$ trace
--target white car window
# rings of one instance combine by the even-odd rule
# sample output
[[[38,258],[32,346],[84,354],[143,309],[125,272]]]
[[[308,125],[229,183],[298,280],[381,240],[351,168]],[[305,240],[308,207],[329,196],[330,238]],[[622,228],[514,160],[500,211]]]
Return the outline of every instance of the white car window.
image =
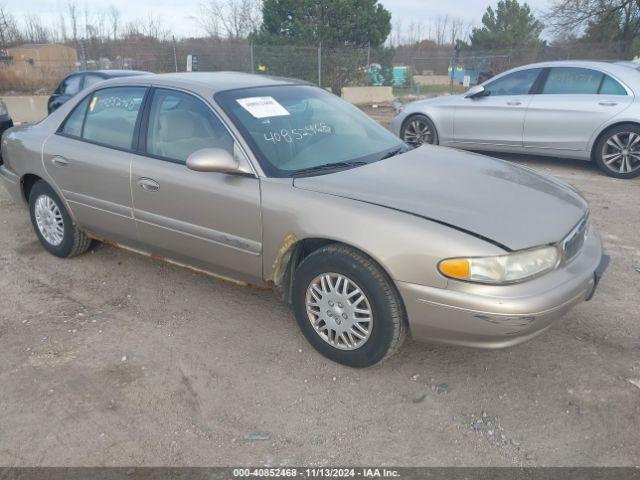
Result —
[[[599,94],[608,95],[627,95],[626,89],[618,82],[609,76],[605,75],[605,76],[600,87]]]
[[[83,124],[85,115],[89,101],[89,97],[87,97],[75,107],[71,114],[67,118],[65,121],[61,131],[63,134],[75,137],[81,137]]]
[[[86,116],[82,137],[87,140],[107,146],[125,149],[131,149],[137,116],[146,91],[145,87],[115,87],[96,91],[92,96]]]
[[[176,91],[157,89],[154,93],[149,115],[148,129],[146,146],[149,154],[181,162],[185,162],[191,153],[204,148],[221,148],[233,154],[234,139],[218,118],[214,116],[206,105],[200,100],[190,95]]]
[[[547,94],[598,94],[599,89],[603,78],[603,73],[591,69],[567,67],[559,67],[555,68],[551,68],[542,93]]]
[[[486,95],[494,96],[517,95],[528,95],[542,69],[537,68],[518,71],[504,76],[488,83],[485,87]]]
[[[85,76],[84,87],[85,88],[89,87],[101,81],[106,80],[98,75],[94,75],[90,74]]]
[[[64,80],[62,91],[62,94],[72,96],[79,92],[82,78],[80,75],[73,75]]]

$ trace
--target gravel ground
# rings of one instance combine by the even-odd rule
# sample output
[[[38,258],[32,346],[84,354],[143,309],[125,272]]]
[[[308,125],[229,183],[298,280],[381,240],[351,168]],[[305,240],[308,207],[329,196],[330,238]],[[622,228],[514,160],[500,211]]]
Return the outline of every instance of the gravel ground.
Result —
[[[102,244],[84,256],[65,262],[46,253],[38,244],[24,208],[11,202],[4,189],[0,194],[0,465],[355,465],[423,466],[428,465],[640,465],[640,224],[638,215],[640,180],[620,181],[601,175],[593,166],[577,161],[510,158],[564,179],[579,188],[591,203],[593,219],[613,260],[594,300],[578,306],[540,338],[505,351],[484,351],[407,342],[400,354],[384,364],[365,370],[354,370],[334,364],[315,353],[300,334],[291,313],[271,292],[234,286]],[[374,115],[384,123],[390,114],[378,109]]]

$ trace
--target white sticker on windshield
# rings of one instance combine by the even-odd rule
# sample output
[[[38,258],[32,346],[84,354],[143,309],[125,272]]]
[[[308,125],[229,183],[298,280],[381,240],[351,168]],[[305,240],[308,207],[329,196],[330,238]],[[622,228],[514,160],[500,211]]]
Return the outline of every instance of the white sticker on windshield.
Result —
[[[271,96],[266,96],[262,97],[254,97],[239,99],[236,101],[254,117],[258,119],[280,116],[287,116],[291,114],[279,103]]]

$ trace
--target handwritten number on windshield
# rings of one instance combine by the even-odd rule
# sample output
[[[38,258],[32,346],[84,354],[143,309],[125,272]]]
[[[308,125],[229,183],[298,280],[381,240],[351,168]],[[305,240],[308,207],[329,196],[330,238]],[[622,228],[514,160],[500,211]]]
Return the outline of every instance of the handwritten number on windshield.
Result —
[[[282,142],[292,143],[296,141],[300,141],[307,137],[309,137],[321,134],[331,134],[332,132],[330,127],[323,122],[310,124],[300,128],[286,129],[282,129],[278,131],[271,131],[268,133],[264,133],[264,141],[276,144]]]

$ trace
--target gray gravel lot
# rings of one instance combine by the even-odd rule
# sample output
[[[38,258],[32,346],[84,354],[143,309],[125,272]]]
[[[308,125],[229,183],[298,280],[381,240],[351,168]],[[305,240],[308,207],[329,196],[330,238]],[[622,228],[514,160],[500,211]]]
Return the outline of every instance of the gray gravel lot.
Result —
[[[501,351],[484,351],[407,342],[400,354],[384,364],[365,370],[354,370],[332,363],[313,351],[299,331],[291,312],[271,292],[234,286],[105,245],[97,245],[90,253],[72,260],[60,260],[46,253],[36,240],[24,207],[11,203],[3,188],[0,196],[0,465],[368,465],[640,465],[640,192],[640,179],[625,181],[607,178],[590,165],[575,161],[512,158],[566,180],[579,188],[591,203],[593,220],[613,261],[593,302],[580,305],[542,336],[524,345]]]

